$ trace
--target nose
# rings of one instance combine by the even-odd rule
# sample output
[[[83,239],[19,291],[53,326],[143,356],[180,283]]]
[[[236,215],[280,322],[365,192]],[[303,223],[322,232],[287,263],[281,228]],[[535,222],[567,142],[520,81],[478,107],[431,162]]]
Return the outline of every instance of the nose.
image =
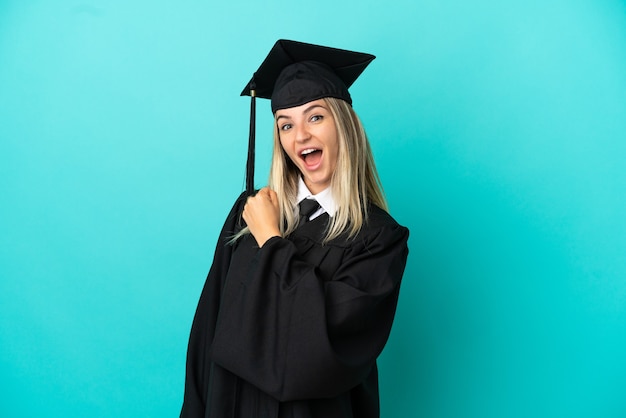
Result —
[[[300,123],[296,125],[296,141],[299,142],[303,142],[307,141],[310,137],[310,133],[307,126],[304,123]]]

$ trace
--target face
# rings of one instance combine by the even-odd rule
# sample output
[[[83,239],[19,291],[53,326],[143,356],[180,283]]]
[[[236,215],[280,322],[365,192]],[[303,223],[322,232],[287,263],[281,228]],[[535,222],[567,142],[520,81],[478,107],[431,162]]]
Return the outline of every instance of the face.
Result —
[[[329,109],[324,100],[320,99],[293,108],[278,110],[275,115],[275,119],[282,147],[292,161],[300,171],[307,186],[314,195],[330,186],[332,176],[335,170],[337,162],[339,147],[335,122]]]

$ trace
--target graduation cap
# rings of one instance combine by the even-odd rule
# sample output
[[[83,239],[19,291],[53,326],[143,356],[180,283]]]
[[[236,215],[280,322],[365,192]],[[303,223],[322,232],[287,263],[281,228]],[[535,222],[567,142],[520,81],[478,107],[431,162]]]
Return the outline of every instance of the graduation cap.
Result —
[[[302,105],[311,101],[328,97],[338,98],[353,104],[348,89],[375,57],[374,55],[288,40],[278,40],[240,95],[251,97],[251,107],[250,130],[246,176],[246,190],[248,195],[252,195],[254,188],[254,166],[256,97],[271,99],[271,107],[273,114],[278,110]]]

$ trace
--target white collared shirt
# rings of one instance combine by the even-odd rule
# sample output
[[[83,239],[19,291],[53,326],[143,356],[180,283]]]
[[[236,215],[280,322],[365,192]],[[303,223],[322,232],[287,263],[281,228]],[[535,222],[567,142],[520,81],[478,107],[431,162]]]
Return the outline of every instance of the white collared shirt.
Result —
[[[330,187],[315,195],[313,195],[303,181],[302,177],[299,177],[297,200],[298,205],[303,200],[307,198],[313,198],[320,204],[320,208],[310,216],[310,220],[314,219],[324,213],[328,213],[330,217],[334,216],[336,210],[336,206],[331,191]]]

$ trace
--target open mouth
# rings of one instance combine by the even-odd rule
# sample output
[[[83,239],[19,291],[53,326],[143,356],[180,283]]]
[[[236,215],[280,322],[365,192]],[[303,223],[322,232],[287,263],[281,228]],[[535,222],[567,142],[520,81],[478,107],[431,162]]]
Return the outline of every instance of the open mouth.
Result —
[[[300,155],[304,162],[308,167],[316,166],[321,161],[322,151],[319,149],[314,148],[310,148],[302,151]]]

